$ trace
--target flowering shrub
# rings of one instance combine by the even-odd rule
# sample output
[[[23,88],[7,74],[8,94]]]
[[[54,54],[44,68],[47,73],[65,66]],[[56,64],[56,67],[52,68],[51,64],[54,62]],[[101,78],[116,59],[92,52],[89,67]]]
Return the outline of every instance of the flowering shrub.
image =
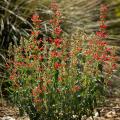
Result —
[[[36,14],[32,16],[32,20],[34,25],[34,29],[31,33],[30,40],[22,39],[19,47],[15,48],[14,55],[14,60],[10,60],[7,66],[10,73],[10,78],[12,86],[10,87],[11,97],[13,101],[23,112],[27,112],[31,120],[65,120],[78,119],[80,120],[83,115],[87,115],[88,116],[93,115],[93,109],[98,106],[102,99],[104,95],[105,87],[108,83],[113,71],[116,67],[115,61],[116,59],[112,50],[112,48],[108,48],[107,43],[101,39],[101,36],[93,35],[89,36],[83,32],[77,34],[68,40],[65,36],[63,40],[62,34],[62,30],[60,26],[61,20],[61,15],[56,2],[52,2],[51,8],[54,13],[49,23],[50,29],[51,37],[44,37],[43,39],[38,37],[41,32],[42,27],[40,17]]]

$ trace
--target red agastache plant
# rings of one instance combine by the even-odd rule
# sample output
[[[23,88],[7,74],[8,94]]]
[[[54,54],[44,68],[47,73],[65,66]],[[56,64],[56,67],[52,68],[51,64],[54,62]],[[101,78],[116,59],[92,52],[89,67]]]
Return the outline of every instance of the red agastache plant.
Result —
[[[112,73],[116,68],[116,63],[115,65],[116,58],[112,49],[108,47],[107,43],[102,38],[106,38],[105,31],[106,26],[100,23],[100,35],[98,32],[94,35],[90,36],[82,32],[79,32],[70,38],[63,36],[62,30],[60,26],[61,22],[61,14],[57,3],[54,0],[51,5],[51,9],[53,12],[51,19],[48,24],[51,29],[49,30],[50,36],[41,38],[39,36],[42,32],[42,21],[39,15],[34,14],[31,19],[35,28],[31,31],[31,35],[30,39],[21,39],[21,43],[18,48],[14,48],[14,60],[10,60],[7,65],[10,76],[9,78],[11,82],[10,93],[11,100],[17,105],[22,112],[26,112],[29,116],[31,120],[64,120],[81,119],[83,115],[89,116],[93,116],[93,111],[95,107],[97,107],[102,100],[105,95],[104,89],[112,75]],[[104,6],[104,10],[102,7],[100,16],[101,22],[106,17],[104,13],[106,10]],[[101,34],[103,29],[105,35]]]

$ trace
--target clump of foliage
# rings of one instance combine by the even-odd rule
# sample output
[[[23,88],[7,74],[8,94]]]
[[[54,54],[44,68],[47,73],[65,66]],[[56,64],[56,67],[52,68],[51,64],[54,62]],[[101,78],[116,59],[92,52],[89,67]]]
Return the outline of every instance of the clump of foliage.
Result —
[[[62,37],[62,30],[60,26],[61,20],[61,15],[56,2],[51,3],[51,8],[54,14],[53,14],[49,24],[51,36],[40,38],[38,37],[41,32],[42,26],[42,22],[37,14],[33,15],[32,20],[34,25],[34,29],[31,33],[31,36],[29,40],[25,39],[21,39],[21,45],[17,48],[14,47],[14,53],[9,53],[15,55],[14,60],[9,59],[9,61],[6,65],[10,74],[9,80],[11,81],[11,86],[9,90],[11,94],[10,95],[12,101],[19,107],[21,111],[26,112],[29,116],[31,120],[62,120],[81,119],[83,115],[93,116],[93,112],[94,108],[100,104],[103,99],[105,95],[105,89],[108,83],[114,69],[116,68],[114,52],[108,47],[106,42],[102,39],[106,36],[104,32],[104,35],[102,30],[92,35],[88,35],[82,32],[74,35],[68,40],[66,36]]]

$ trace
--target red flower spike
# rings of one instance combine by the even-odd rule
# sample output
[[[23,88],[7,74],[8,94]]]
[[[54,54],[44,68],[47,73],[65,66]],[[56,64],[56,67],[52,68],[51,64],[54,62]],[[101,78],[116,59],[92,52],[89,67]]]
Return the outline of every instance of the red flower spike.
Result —
[[[58,10],[58,3],[57,5],[56,1],[52,1],[51,5],[51,9],[55,11]]]

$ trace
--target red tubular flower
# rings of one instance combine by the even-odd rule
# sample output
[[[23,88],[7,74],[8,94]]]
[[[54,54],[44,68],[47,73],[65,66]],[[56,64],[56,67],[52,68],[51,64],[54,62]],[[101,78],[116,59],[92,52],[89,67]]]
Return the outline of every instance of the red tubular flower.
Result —
[[[32,94],[34,97],[38,97],[36,96],[42,93],[42,89],[41,91],[39,84],[37,87],[32,90]]]
[[[45,93],[47,90],[46,86],[42,86],[42,89]]]
[[[61,66],[61,64],[57,62],[54,63],[54,68],[57,69]]]
[[[62,42],[62,39],[56,38],[54,41],[55,44],[58,48]]]
[[[11,74],[9,78],[11,79],[9,80],[14,80],[15,78],[16,77],[12,74],[12,76]]]
[[[97,30],[96,35],[102,38],[107,38],[108,35],[106,35],[108,34],[102,31],[98,31]]]
[[[33,89],[32,92],[32,94],[34,97],[37,96],[35,89]]]
[[[105,29],[107,28],[107,26],[103,24],[104,25],[100,25],[100,28]]]
[[[96,43],[100,46],[106,46],[107,44],[107,42],[103,41],[99,41]]]
[[[54,24],[55,26],[59,26],[59,24],[63,21],[55,18],[54,17],[54,21],[52,18],[49,22],[50,24]]]
[[[6,65],[6,69],[9,69],[10,67],[10,65],[6,63],[5,67]]]
[[[58,77],[58,81],[62,81],[62,78],[60,77]]]
[[[80,90],[80,86],[76,85],[74,87],[73,85],[72,91],[75,92],[79,91]]]
[[[89,40],[88,43],[89,45],[93,45],[93,41],[91,40]]]
[[[61,52],[56,51],[52,51],[51,54],[52,57],[60,57],[61,56]]]
[[[112,64],[112,68],[114,71],[117,67],[117,64],[113,63],[115,64]]]
[[[106,48],[106,51],[110,52],[111,50],[111,48]]]
[[[106,54],[102,54],[104,55],[101,55],[100,59],[101,57],[101,60],[105,61],[109,61],[110,60],[110,56],[109,58]]]
[[[40,33],[40,31],[31,31],[31,35],[36,36],[38,36]]]
[[[37,55],[33,55],[33,59],[36,60],[38,59],[38,56]]]
[[[100,11],[105,13],[105,11],[106,13],[108,9],[107,5],[103,4],[102,4],[100,8]]]
[[[105,51],[107,53],[111,53],[111,48],[106,48]]]
[[[24,66],[25,63],[23,62],[15,62],[14,65],[17,66]]]
[[[56,57],[56,51],[52,51],[51,54],[52,57]]]
[[[32,21],[36,21],[34,20],[39,19],[39,16],[34,14],[33,15],[31,19]]]
[[[43,45],[42,47],[39,47],[40,52],[41,51],[45,50],[44,49]]]
[[[44,59],[43,55],[40,55],[39,60],[41,61],[45,60]]]
[[[30,54],[29,59],[32,59],[33,57],[33,55],[31,55]]]
[[[92,53],[92,51],[88,49],[88,50],[85,51],[84,55],[88,55]]]
[[[100,15],[100,19],[102,19],[106,18],[106,15]]]
[[[35,98],[33,99],[34,103],[41,103],[42,101],[42,99]]]
[[[76,85],[74,86],[76,91],[79,91],[80,90],[80,86]]]
[[[98,54],[99,53],[94,53],[93,56],[94,59],[99,60],[100,60],[100,58]]]
[[[55,13],[55,15],[59,17],[60,15],[61,17],[61,14],[59,10],[58,9]]]
[[[39,41],[41,43],[44,41],[40,38]]]
[[[36,15],[34,14],[31,19],[33,22],[40,22],[43,21],[38,18],[40,18],[39,15]]]
[[[76,48],[79,53],[82,49],[83,48],[78,47]]]
[[[51,44],[53,40],[50,36],[48,40]]]
[[[59,36],[62,31],[62,30],[59,25],[58,27],[56,27],[54,31],[56,35],[58,35]]]
[[[50,84],[52,81],[53,80],[47,80],[47,84]]]

